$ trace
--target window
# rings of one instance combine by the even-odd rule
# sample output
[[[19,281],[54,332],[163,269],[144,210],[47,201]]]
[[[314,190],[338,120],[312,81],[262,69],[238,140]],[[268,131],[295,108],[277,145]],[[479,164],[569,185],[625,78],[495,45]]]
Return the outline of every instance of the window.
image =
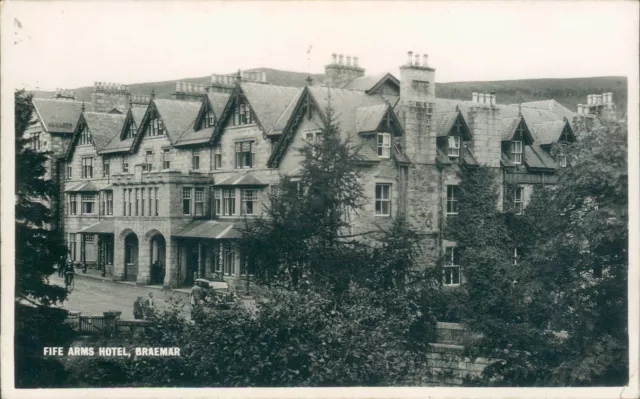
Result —
[[[76,194],[72,194],[70,195],[69,196],[70,199],[69,204],[69,214],[72,215],[77,215],[77,196]]]
[[[128,155],[124,155],[122,159],[122,169],[123,173],[128,173],[129,171],[129,159]]]
[[[158,188],[155,188],[155,216],[158,216],[159,214],[159,205]]]
[[[163,151],[163,169],[165,170],[170,169],[170,148],[164,148]]]
[[[445,247],[445,262],[443,272],[444,273],[443,280],[443,284],[446,286],[456,286],[460,285],[461,275],[461,268],[459,264],[458,252],[456,247]]]
[[[458,212],[458,186],[454,185],[447,185],[447,215],[456,215]]]
[[[147,171],[148,172],[152,171],[153,161],[153,153],[151,150],[147,150],[145,153],[145,163],[143,169],[143,171]]]
[[[81,133],[80,141],[80,145],[84,145],[91,144],[93,143],[89,129],[86,126]]]
[[[113,215],[113,193],[112,191],[108,191],[104,194],[106,194],[106,214],[109,215]]]
[[[258,190],[252,189],[241,189],[241,215],[256,215],[258,208]]]
[[[128,189],[128,215],[131,216],[132,214],[132,189]]]
[[[192,170],[199,170],[200,168],[200,151],[199,149],[195,149],[193,150],[192,151]]]
[[[82,209],[82,214],[94,214],[95,210],[95,195],[93,194],[82,194],[81,198],[82,204],[81,203]]]
[[[66,178],[67,180],[71,180],[72,178],[72,168],[71,166],[67,166],[66,169]]]
[[[460,154],[460,137],[458,136],[449,136],[448,139],[448,156],[451,158],[459,158]]]
[[[149,136],[160,136],[164,134],[164,126],[163,122],[160,118],[156,117],[150,121],[150,129]]]
[[[520,141],[512,141],[511,144],[511,148],[512,162],[517,165],[522,164],[522,142]]]
[[[222,214],[221,210],[222,202],[222,190],[218,189],[214,190],[214,211],[216,216],[220,216]]]
[[[523,188],[521,187],[517,187],[514,191],[514,212],[518,215],[522,214],[523,210]]]
[[[108,159],[104,159],[103,162],[103,177],[109,177],[110,175],[110,162]]]
[[[154,202],[153,199],[154,190],[153,188],[149,188],[148,191],[148,216],[152,216],[153,215],[152,206]]]
[[[86,157],[88,158],[82,158],[82,178],[84,179],[93,178],[93,158]]]
[[[379,133],[377,136],[377,153],[379,157],[384,158],[390,158],[391,136],[389,133]]]
[[[428,94],[430,85],[428,81],[414,80],[412,80],[412,87],[416,92],[421,93]]]
[[[196,216],[202,216],[204,213],[204,188],[200,187],[195,188],[194,209],[195,207],[194,212]]]
[[[84,237],[85,243],[93,243],[94,241],[94,235],[92,234],[85,234]]]
[[[182,195],[183,201],[183,214],[188,216],[191,212],[191,188],[183,188],[183,197]]]
[[[213,168],[217,170],[221,169],[222,167],[222,154],[221,149],[222,148],[218,147],[213,149]]]
[[[235,189],[224,189],[223,192],[223,216],[231,216],[235,215]]]
[[[74,262],[76,259],[76,234],[74,233],[69,233],[69,251],[71,255],[71,258]]]
[[[125,189],[123,189],[123,216],[127,216],[127,190]]]
[[[234,112],[233,125],[236,126],[250,124],[254,123],[253,115],[250,106],[244,102],[239,102],[236,106]]]
[[[135,190],[135,216],[138,216],[139,214],[140,196],[140,191],[137,187]]]
[[[236,164],[236,168],[252,168],[254,164],[255,152],[255,141],[245,141],[241,142],[235,142]]]
[[[375,189],[375,212],[376,216],[391,216],[391,205],[390,192],[391,184],[376,184]]]
[[[222,250],[223,266],[223,270],[225,275],[235,275],[235,251],[228,245],[223,245]]]
[[[143,216],[145,215],[145,201],[146,203],[145,193],[146,189],[145,188],[141,188],[141,211],[140,215]]]
[[[563,168],[567,167],[567,156],[564,154],[559,154],[557,157],[558,165]]]
[[[136,136],[137,132],[136,126],[134,122],[131,122],[127,131],[125,138],[128,139],[133,138]]]
[[[215,120],[214,114],[213,111],[209,110],[205,115],[203,123],[203,127],[205,128],[214,126]]]
[[[33,150],[39,150],[41,147],[40,133],[36,133],[32,134],[32,140],[31,145]]]

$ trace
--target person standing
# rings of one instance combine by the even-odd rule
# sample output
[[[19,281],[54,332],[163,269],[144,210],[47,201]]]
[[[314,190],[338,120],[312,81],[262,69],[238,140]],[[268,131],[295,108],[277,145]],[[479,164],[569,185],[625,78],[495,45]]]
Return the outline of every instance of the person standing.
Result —
[[[153,296],[153,293],[149,292],[148,297],[145,302],[145,307],[144,311],[148,319],[155,310],[155,304]]]
[[[133,305],[133,310],[134,318],[137,319],[143,319],[144,313],[144,301],[142,297],[143,296],[138,296]]]

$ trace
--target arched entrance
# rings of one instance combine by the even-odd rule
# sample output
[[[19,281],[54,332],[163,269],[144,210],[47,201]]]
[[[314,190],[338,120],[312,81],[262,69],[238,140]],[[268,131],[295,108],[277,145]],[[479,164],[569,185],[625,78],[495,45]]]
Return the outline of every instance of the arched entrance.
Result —
[[[166,240],[162,234],[158,233],[153,236],[150,241],[150,284],[163,284],[166,272]]]
[[[132,232],[125,236],[124,243],[124,247],[125,249],[124,253],[125,257],[124,262],[124,269],[123,280],[128,280],[135,281],[137,277],[138,267],[138,236]]]

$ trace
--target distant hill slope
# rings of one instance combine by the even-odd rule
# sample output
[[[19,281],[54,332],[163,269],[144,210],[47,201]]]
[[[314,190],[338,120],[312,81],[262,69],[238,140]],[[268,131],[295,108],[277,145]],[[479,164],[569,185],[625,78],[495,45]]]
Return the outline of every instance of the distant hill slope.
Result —
[[[497,102],[503,104],[533,101],[553,98],[575,112],[577,103],[586,103],[586,95],[591,94],[600,94],[604,92],[612,92],[614,101],[620,109],[626,107],[627,99],[627,77],[606,77],[547,79],[530,79],[480,82],[458,82],[436,83],[436,89],[437,97],[454,99],[471,100],[472,92],[488,93],[492,91],[496,92]],[[210,76],[194,77],[160,82],[138,83],[128,85],[132,93],[139,94],[150,94],[154,88],[157,98],[170,98],[175,88],[175,81],[185,81],[190,83],[205,84],[210,84]],[[307,73],[287,71],[265,68],[255,68],[248,71],[262,71],[266,72],[268,82],[275,85],[303,87],[306,83]],[[75,88],[76,100],[81,101],[91,101],[91,94],[93,87]],[[35,97],[50,98],[54,93],[49,91],[34,91]],[[312,74],[313,81],[317,83],[324,79],[324,74]]]

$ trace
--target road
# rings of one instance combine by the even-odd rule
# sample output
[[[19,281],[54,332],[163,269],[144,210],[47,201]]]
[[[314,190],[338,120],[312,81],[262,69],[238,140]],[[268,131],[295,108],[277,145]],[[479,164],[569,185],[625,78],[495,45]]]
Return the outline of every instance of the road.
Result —
[[[189,315],[188,295],[181,292],[155,289],[85,277],[75,277],[75,289],[68,295],[68,300],[63,303],[62,307],[68,310],[80,312],[84,314],[96,315],[104,312],[113,310],[122,312],[120,318],[124,320],[133,320],[133,303],[139,295],[146,299],[149,293],[153,293],[155,305],[159,309],[168,308],[170,299],[182,301],[185,305],[184,310],[185,316]],[[52,274],[50,280],[53,284],[64,286],[63,279]]]
[[[190,310],[187,293],[170,290],[163,290],[145,287],[76,275],[75,280],[75,289],[68,295],[68,300],[63,303],[62,307],[70,311],[80,312],[89,315],[99,315],[107,311],[122,311],[121,320],[133,320],[133,303],[139,295],[146,299],[149,293],[153,293],[157,310],[168,309],[171,303],[178,302],[184,304],[182,312],[185,318],[190,318]],[[246,309],[255,311],[255,301],[251,299],[243,299],[240,304]],[[64,286],[64,280],[55,274],[49,277],[52,284]]]

